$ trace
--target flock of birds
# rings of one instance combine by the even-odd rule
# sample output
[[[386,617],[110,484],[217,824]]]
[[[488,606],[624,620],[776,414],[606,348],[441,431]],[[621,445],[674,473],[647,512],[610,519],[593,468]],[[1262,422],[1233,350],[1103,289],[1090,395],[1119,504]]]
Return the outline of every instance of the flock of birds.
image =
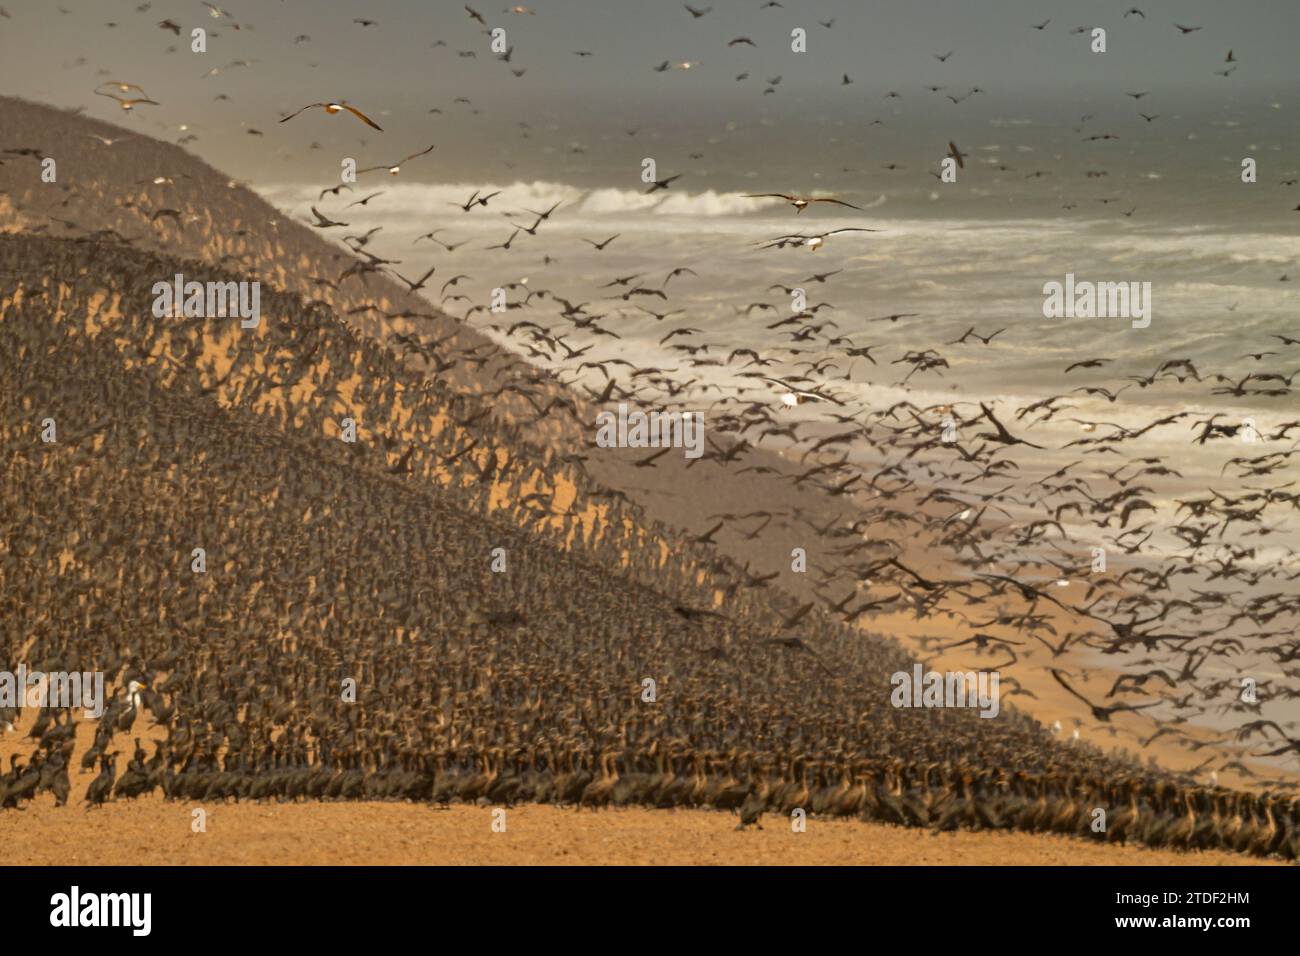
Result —
[[[228,371],[198,362],[206,348],[203,324],[167,327],[144,308],[143,279],[173,266],[116,243],[27,238],[0,243],[4,274],[77,276],[71,294],[29,283],[4,326],[4,412],[24,435],[6,434],[9,546],[0,563],[11,642],[32,634],[26,657],[43,670],[102,669],[116,694],[79,766],[101,769],[85,793],[89,806],[160,790],[175,800],[417,799],[431,803],[548,800],[564,805],[710,806],[737,812],[742,827],[790,809],[921,826],[1049,830],[1186,848],[1213,846],[1293,857],[1299,832],[1293,796],[1203,786],[1078,743],[1063,745],[1050,730],[1014,710],[993,722],[956,710],[901,711],[889,705],[885,676],[912,663],[898,646],[847,628],[867,608],[791,606],[760,576],[713,553],[711,537],[654,529],[671,546],[652,549],[627,530],[621,498],[587,480],[564,513],[532,481],[573,464],[488,415],[494,395],[469,403],[295,295],[270,297],[271,341],[224,336]],[[29,758],[12,757],[0,804],[15,808],[46,790],[66,801],[78,726],[74,711],[41,710],[24,736],[36,743]],[[119,346],[59,321],[102,293],[106,274],[123,299]],[[386,436],[370,452],[332,438],[341,408],[364,409],[367,422],[404,421],[407,447]],[[1030,589],[1031,608],[1002,623],[1043,639],[1038,590],[1010,576],[963,586],[990,603],[1004,591]],[[873,571],[921,604],[954,584],[926,579],[894,557]],[[34,441],[28,408],[83,426],[48,447]],[[150,755],[139,742],[119,777],[120,743],[146,722],[164,732]],[[1113,643],[1186,639],[1179,635],[1153,637],[1137,618],[1110,621]],[[515,507],[508,521],[493,517],[487,502],[498,485]],[[202,540],[212,563],[206,576],[192,573],[189,544]],[[502,546],[510,571],[495,575],[483,558]],[[647,703],[639,692],[646,675],[655,675],[660,698]],[[610,508],[592,525],[579,505],[596,501]],[[589,538],[577,554],[560,546],[577,529]],[[1111,817],[1102,834],[1089,828],[1096,806]],[[338,386],[350,380],[366,383],[344,403]],[[353,703],[338,692],[350,676],[359,690]],[[287,399],[305,379],[312,387],[292,404]],[[729,593],[719,608],[708,597],[719,586]],[[562,513],[562,531],[539,527]],[[457,427],[438,427],[449,408]]]
[[[892,357],[821,315],[828,301],[781,317],[795,288],[830,289],[838,268],[775,285],[739,311],[771,314],[788,347],[729,347],[695,326],[668,327],[658,344],[681,357],[671,368],[598,353],[632,313],[669,323],[680,283],[701,279],[696,262],[665,273],[610,276],[592,295],[511,283],[513,322],[457,291],[467,274],[409,279],[373,248],[379,228],[343,239],[340,272],[309,277],[310,291],[264,293],[265,339],[151,320],[146,292],[179,261],[145,251],[211,228],[167,172],[136,186],[173,196],[166,206],[119,196],[114,212],[144,232],[49,217],[76,238],[43,238],[44,225],[0,238],[0,350],[6,542],[0,556],[6,656],[51,670],[104,670],[117,696],[79,757],[73,713],[41,710],[0,782],[0,807],[17,808],[46,790],[67,802],[71,767],[99,771],[84,796],[89,806],[157,791],[182,800],[412,799],[430,803],[546,801],[568,806],[713,807],[737,812],[741,828],[793,810],[927,827],[1049,831],[1187,849],[1217,847],[1294,859],[1300,847],[1300,810],[1290,777],[1259,781],[1255,794],[1196,781],[1200,771],[1262,772],[1245,757],[1296,759],[1300,738],[1262,708],[1297,698],[1297,552],[1261,559],[1300,502],[1289,476],[1300,420],[1280,422],[1244,445],[1231,400],[1289,402],[1297,372],[1260,363],[1300,358],[1300,332],[1245,346],[1253,370],[1235,378],[1167,356],[1121,385],[1100,377],[1021,405],[977,400],[871,409],[853,394],[858,366],[903,365],[903,384],[953,367],[941,348],[990,349],[1007,329],[979,330]],[[1112,734],[1118,713],[1143,712],[1159,737],[1214,754],[1191,773],[1174,775],[1050,730],[1011,707],[991,722],[962,711],[892,708],[887,677],[914,662],[898,645],[857,628],[889,615],[934,622],[926,653],[972,652],[1003,674],[1004,697],[1035,697],[1024,671],[1035,664]],[[589,411],[612,402],[703,411],[711,435],[702,461],[679,467],[661,449],[629,458],[625,476],[673,468],[673,482],[734,480],[753,490],[754,507],[710,514],[707,530],[680,531],[649,519],[628,488],[600,482]],[[1080,402],[1175,388],[1225,411],[1160,413],[1139,426],[1079,417]],[[1222,447],[1228,488],[1187,493],[1175,460],[1149,452],[1142,438],[1181,435],[1188,445]],[[185,275],[251,275],[264,248],[250,241],[184,267]],[[106,282],[123,303],[114,342],[69,325],[65,316],[94,312]],[[1035,427],[1077,424],[1070,464],[1043,466]],[[818,207],[863,208],[839,196],[775,191],[748,195],[788,203],[799,217]],[[866,226],[783,233],[756,249],[809,248]],[[496,250],[539,234],[563,206],[507,212],[521,222]],[[127,111],[155,103],[139,84],[108,81],[95,90]],[[308,104],[280,121],[319,109],[383,131],[363,110],[340,99]],[[459,328],[444,335],[419,294],[436,288],[444,314],[464,303]],[[891,313],[863,323],[921,339],[916,313]],[[345,213],[311,207],[313,230],[348,229]],[[1102,656],[1116,676],[1104,697],[1084,685]],[[34,439],[43,414],[71,424],[52,446]],[[1113,355],[1071,361],[1061,380],[1107,368]],[[479,215],[500,192],[485,185],[455,207]],[[789,540],[806,542],[808,575],[788,574]],[[364,421],[367,441],[338,442],[344,416]],[[121,776],[116,759],[147,720],[154,754],[138,738]],[[395,176],[427,150],[361,169]],[[1265,667],[1279,674],[1241,696],[1239,677]],[[369,338],[348,325],[377,315],[389,332]],[[1115,556],[1108,571],[1090,568],[1089,542]],[[503,547],[510,571],[494,574],[484,557]],[[440,223],[420,237],[453,254]],[[205,547],[210,571],[194,575],[189,553]],[[452,387],[455,375],[478,378],[479,394]],[[585,239],[597,257],[621,236]],[[647,194],[670,189],[679,174],[649,182]],[[1106,831],[1091,830],[1094,808],[1108,810]],[[1221,732],[1195,724],[1237,718]]]

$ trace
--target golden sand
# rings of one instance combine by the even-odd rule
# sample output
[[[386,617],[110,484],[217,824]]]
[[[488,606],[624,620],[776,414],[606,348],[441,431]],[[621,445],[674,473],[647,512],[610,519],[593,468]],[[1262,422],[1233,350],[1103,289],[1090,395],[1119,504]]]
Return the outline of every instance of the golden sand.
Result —
[[[735,817],[718,811],[619,809],[593,811],[531,805],[505,810],[505,832],[492,832],[493,807],[459,806],[443,811],[423,805],[387,803],[235,804],[170,803],[156,796],[88,811],[72,807],[56,808],[45,794],[21,813],[0,813],[0,834],[7,864],[127,865],[138,864],[266,865],[840,865],[1255,865],[1263,861],[1221,852],[1182,853],[1133,847],[1103,846],[1069,837],[1015,833],[942,833],[854,821],[809,819],[805,833],[793,833],[784,817],[764,817],[764,830],[735,831]],[[207,832],[192,832],[196,808],[205,809]]]

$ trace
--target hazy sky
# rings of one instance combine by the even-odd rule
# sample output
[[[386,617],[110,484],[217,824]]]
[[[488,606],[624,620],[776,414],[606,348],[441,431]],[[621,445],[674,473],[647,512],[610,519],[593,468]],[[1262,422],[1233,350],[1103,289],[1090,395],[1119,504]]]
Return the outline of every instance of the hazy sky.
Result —
[[[832,134],[851,140],[884,130],[926,130],[916,136],[973,139],[1007,122],[1068,123],[1091,111],[1100,123],[1138,123],[1141,108],[1172,122],[1231,122],[1252,117],[1293,131],[1300,76],[1293,47],[1300,30],[1300,4],[1294,0],[1138,2],[1146,17],[1123,16],[1131,0],[1110,3],[1042,0],[785,0],[782,8],[761,9],[761,0],[714,0],[693,5],[712,11],[697,20],[681,4],[656,0],[535,0],[536,15],[510,14],[503,0],[473,2],[491,27],[504,27],[514,52],[508,65],[491,53],[485,27],[469,18],[460,2],[404,0],[349,5],[298,0],[236,0],[228,18],[214,18],[198,0],[156,0],[141,13],[137,0],[5,0],[9,18],[0,20],[0,89],[10,94],[75,108],[175,141],[186,131],[199,138],[188,146],[221,168],[258,181],[316,180],[344,154],[385,163],[436,142],[441,173],[461,175],[504,159],[523,176],[557,173],[556,155],[572,157],[559,169],[573,174],[631,158],[655,141],[724,149],[733,138],[751,161],[778,154],[788,160]],[[348,117],[310,113],[282,126],[277,118],[305,103],[346,98],[374,116],[386,130],[377,134]],[[91,93],[104,78],[140,83],[162,104],[125,116],[112,101]],[[1108,53],[1094,55],[1078,26],[1108,28]],[[216,32],[205,55],[189,52],[188,30],[200,25]],[[790,30],[808,30],[808,53],[792,53]],[[664,61],[693,63],[691,70],[653,70]],[[165,17],[182,26],[181,38],[156,26]],[[640,130],[635,145],[620,140],[626,129]],[[627,148],[612,159],[602,140]],[[1184,36],[1173,22],[1202,29]],[[367,28],[353,22],[357,16],[378,21]],[[748,36],[757,47],[727,43]],[[1141,102],[1124,94],[1147,91]]]

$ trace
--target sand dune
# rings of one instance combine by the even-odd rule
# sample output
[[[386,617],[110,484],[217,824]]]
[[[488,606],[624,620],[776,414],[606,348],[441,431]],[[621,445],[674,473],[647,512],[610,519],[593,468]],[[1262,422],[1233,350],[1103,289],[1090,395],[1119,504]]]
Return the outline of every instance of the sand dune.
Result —
[[[616,759],[653,807],[745,785],[774,803],[866,779],[922,795],[976,825],[963,788],[977,781],[992,801],[1010,792],[1125,809],[1129,785],[1189,785],[1120,751],[1143,732],[1142,718],[1117,720],[1126,735],[1064,744],[1034,720],[1081,713],[1041,680],[992,723],[955,709],[908,712],[888,706],[888,675],[957,629],[941,619],[882,614],[853,631],[825,609],[820,577],[791,570],[789,556],[821,525],[838,533],[811,550],[819,576],[888,541],[887,523],[859,545],[854,506],[792,479],[802,465],[771,451],[746,451],[746,462],[780,477],[762,480],[723,466],[734,439],[720,438],[718,455],[697,464],[673,454],[652,470],[636,468],[637,449],[590,455],[590,403],[380,276],[322,293],[312,277],[347,267],[344,254],[188,156],[139,137],[129,147],[177,176],[164,188],[180,215],[156,223],[114,201],[111,177],[84,184],[77,239],[13,235],[0,238],[3,438],[17,451],[4,465],[21,502],[7,506],[1,572],[16,618],[6,657],[49,664],[73,656],[109,670],[122,708],[127,675],[149,673],[147,705],[161,728],[131,735],[184,741],[167,757],[187,783],[310,768],[350,789],[350,803],[208,803],[209,833],[189,835],[189,803],[151,797],[84,813],[77,804],[93,774],[72,772],[73,807],[54,809],[43,796],[23,812],[15,856],[27,860],[42,845],[88,863],[145,857],[191,862],[804,862],[1228,862],[1234,854],[1180,856],[1019,834],[929,832],[814,819],[807,834],[732,832],[725,813],[622,809],[592,814],[521,804],[506,835],[473,832],[486,812],[472,806],[432,809],[432,784],[453,779],[465,794],[532,773],[608,796]],[[260,327],[150,319],[147,291],[154,279],[180,271],[192,277],[260,277],[267,320]],[[717,512],[763,506],[784,516],[757,548],[735,528],[703,536]],[[387,785],[400,776],[425,803],[371,803],[362,781]],[[27,104],[14,109],[22,122],[72,130],[85,121]],[[35,435],[41,415],[55,414],[75,441],[43,447]],[[452,335],[434,362],[394,334]],[[180,559],[200,539],[213,557],[201,579]],[[367,682],[359,705],[338,695],[339,679],[358,673]],[[0,743],[0,756],[30,755],[31,744],[15,736]],[[487,568],[498,544],[512,557],[508,576]],[[1167,742],[1143,755],[1190,766]],[[51,200],[19,189],[23,217]],[[654,708],[637,696],[646,674],[658,681]],[[338,441],[344,417],[359,424],[361,442]],[[95,726],[81,724],[74,757],[87,751]],[[134,748],[120,736],[104,747],[128,756]],[[374,321],[371,311],[420,313]],[[133,243],[89,230],[126,230]],[[453,354],[455,374],[433,372]],[[770,587],[750,578],[778,571]],[[939,559],[918,555],[925,574]]]

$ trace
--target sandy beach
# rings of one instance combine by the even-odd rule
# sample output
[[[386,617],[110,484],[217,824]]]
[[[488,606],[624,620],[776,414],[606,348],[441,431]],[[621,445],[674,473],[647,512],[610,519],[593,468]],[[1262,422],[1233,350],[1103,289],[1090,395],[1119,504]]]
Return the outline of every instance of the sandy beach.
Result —
[[[1107,27],[1069,27],[1063,9],[977,11],[958,0],[867,10],[849,0],[711,6],[409,10],[303,18],[290,5],[198,12],[192,52],[215,40],[203,73],[183,51],[190,27],[145,4],[118,16],[5,0],[0,29],[21,39],[0,69],[0,569],[0,688],[35,669],[60,699],[0,698],[0,832],[6,863],[256,865],[1234,866],[1300,859],[1300,533],[1296,204],[1291,8],[1248,19],[1196,0],[1177,16],[1118,9]],[[70,675],[104,691],[94,719]]]
[[[192,832],[194,806],[150,797],[91,811],[54,807],[46,798],[31,804],[17,826],[12,815],[0,816],[0,833],[10,865],[447,865],[650,865],[862,866],[1001,865],[1067,866],[1268,865],[1266,861],[1216,851],[1180,853],[1136,847],[1102,846],[1080,839],[1018,833],[941,833],[853,821],[808,821],[806,832],[792,833],[786,821],[768,817],[764,829],[736,832],[732,815],[704,810],[651,811],[636,809],[587,811],[532,805],[505,810],[506,832],[492,832],[494,808],[457,806],[445,811],[411,804],[357,803],[294,805],[219,804],[205,806],[207,832]]]

